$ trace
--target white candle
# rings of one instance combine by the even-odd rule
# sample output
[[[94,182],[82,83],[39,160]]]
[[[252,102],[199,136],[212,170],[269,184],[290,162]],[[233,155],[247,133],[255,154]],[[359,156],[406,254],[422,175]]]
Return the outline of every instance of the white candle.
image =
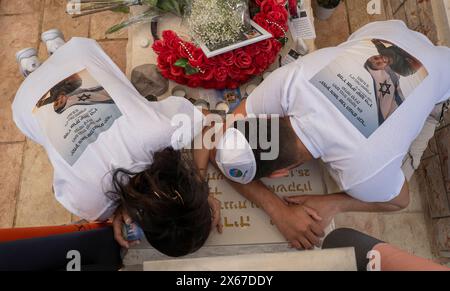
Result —
[[[146,38],[144,37],[140,39],[139,43],[142,48],[146,48],[149,47],[150,43],[150,41]]]
[[[224,111],[224,112],[228,113],[230,109],[228,104],[224,102],[219,102],[216,106],[216,110],[220,111]]]
[[[194,107],[195,106],[202,109],[209,110],[210,108],[208,107],[210,107],[209,103],[205,100],[201,99],[199,99],[194,103]]]
[[[180,89],[173,91],[173,96],[180,97],[184,97],[186,96],[186,92],[183,90]]]

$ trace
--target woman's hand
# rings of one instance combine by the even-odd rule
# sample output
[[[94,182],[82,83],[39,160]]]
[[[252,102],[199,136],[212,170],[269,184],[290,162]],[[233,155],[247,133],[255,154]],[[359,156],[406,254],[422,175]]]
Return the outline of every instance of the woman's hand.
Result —
[[[132,220],[126,211],[120,206],[119,206],[116,211],[114,215],[113,221],[113,225],[114,237],[118,244],[123,247],[128,249],[132,246],[137,245],[141,242],[139,241],[127,241],[123,236],[122,229],[124,222],[126,225],[130,225],[134,222]]]
[[[215,198],[211,195],[208,198],[208,202],[210,206],[211,210],[212,220],[212,229],[217,228],[217,230],[221,235],[223,232],[223,226],[221,216],[221,206],[220,201]]]

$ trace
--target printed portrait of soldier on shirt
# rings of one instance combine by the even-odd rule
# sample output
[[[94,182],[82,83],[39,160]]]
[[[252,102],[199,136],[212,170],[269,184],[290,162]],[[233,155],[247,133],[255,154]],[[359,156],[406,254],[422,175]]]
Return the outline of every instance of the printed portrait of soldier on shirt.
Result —
[[[392,116],[396,111],[424,80],[428,75],[428,71],[417,58],[398,46],[388,41],[377,39],[362,39],[343,49],[338,56],[311,79],[311,83],[325,95],[335,106],[367,139]]]
[[[33,111],[33,115],[38,121],[42,129],[55,149],[69,165],[74,165],[89,145],[95,142],[101,133],[107,131],[122,114],[110,95],[89,72],[85,69],[62,80],[52,87],[37,103]]]
[[[372,42],[378,50],[379,54],[370,57],[365,64],[365,67],[372,77],[374,82],[374,88],[377,100],[379,124],[382,125],[395,111],[405,100],[401,85],[401,78],[406,78],[412,76],[424,67],[418,60],[397,46],[385,41],[373,39]]]
[[[52,104],[55,112],[60,114],[73,106],[78,105],[110,104],[114,103],[114,102],[102,86],[84,87],[83,84],[82,74],[84,76],[83,72],[80,74],[75,74],[70,76],[59,83],[55,86],[37,103],[36,107],[40,108],[47,105]]]

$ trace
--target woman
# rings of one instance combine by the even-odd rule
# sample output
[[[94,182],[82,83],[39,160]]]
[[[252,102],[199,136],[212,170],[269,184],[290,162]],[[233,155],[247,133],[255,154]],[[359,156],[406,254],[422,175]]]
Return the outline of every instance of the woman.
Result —
[[[121,231],[123,224],[137,223],[143,230],[147,239],[157,249],[168,256],[182,256],[197,251],[205,242],[213,226],[218,226],[220,217],[218,202],[209,197],[207,183],[201,177],[193,161],[182,154],[182,150],[202,129],[203,115],[186,99],[173,97],[160,102],[149,102],[139,94],[119,69],[92,39],[74,38],[52,55],[48,61],[27,77],[18,91],[13,106],[14,121],[24,134],[44,147],[54,168],[53,188],[57,200],[72,213],[86,220],[103,221],[113,218],[115,237],[120,245],[127,247],[134,243],[125,240]],[[90,97],[75,92],[101,93],[103,102],[89,102],[81,100],[69,106],[57,100],[62,96]],[[188,118],[183,132],[172,120],[180,115]],[[180,137],[175,135],[180,132],[184,133]]]

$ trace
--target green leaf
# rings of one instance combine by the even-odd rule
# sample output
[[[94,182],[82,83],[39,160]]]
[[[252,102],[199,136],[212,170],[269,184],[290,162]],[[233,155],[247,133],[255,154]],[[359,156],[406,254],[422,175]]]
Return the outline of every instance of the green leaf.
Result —
[[[124,7],[119,7],[111,10],[111,11],[121,13],[126,13],[124,14],[130,13],[130,7],[126,6],[122,6]]]
[[[181,67],[186,69],[189,64],[188,63],[188,59],[184,58],[177,60],[174,65],[178,67]]]
[[[121,30],[126,27],[127,27],[127,24],[125,23],[121,23],[116,25],[115,25],[110,28],[106,31],[106,34],[111,34]]]
[[[284,47],[287,43],[288,41],[288,38],[285,37],[282,37],[277,39]]]
[[[175,14],[179,16],[183,15],[182,14],[181,8],[177,0],[159,0],[157,6],[160,9],[165,12],[170,12]]]
[[[199,73],[199,69],[195,68],[188,64],[187,65],[185,68],[185,72],[187,76],[192,75]]]
[[[151,10],[136,16],[134,16],[123,22],[115,25],[110,28],[106,31],[106,34],[110,34],[113,33],[137,23],[145,23],[150,22],[155,19],[158,15],[158,13]]]

